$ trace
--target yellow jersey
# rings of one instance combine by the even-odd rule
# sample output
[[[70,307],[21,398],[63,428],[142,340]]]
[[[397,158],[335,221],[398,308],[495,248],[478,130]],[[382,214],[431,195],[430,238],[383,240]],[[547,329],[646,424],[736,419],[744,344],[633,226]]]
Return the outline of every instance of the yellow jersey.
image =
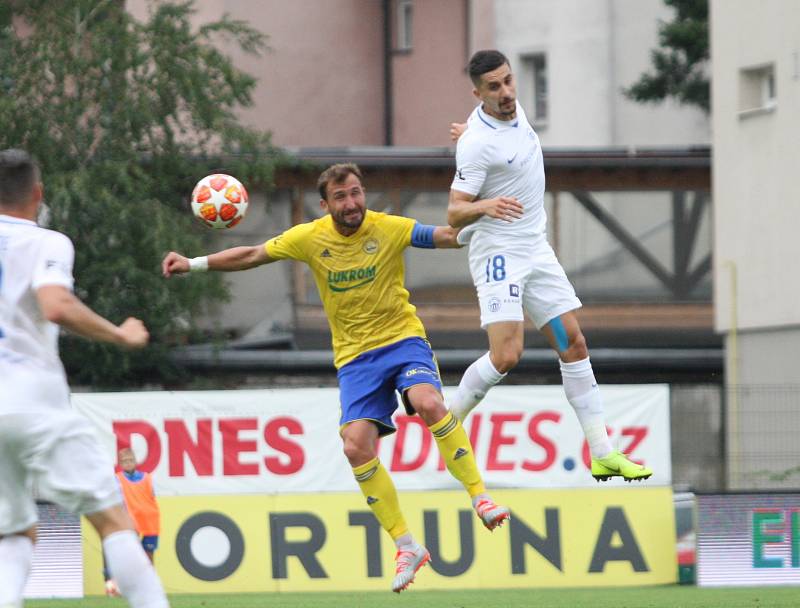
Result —
[[[409,301],[409,293],[404,286],[404,267],[403,252],[411,243],[411,236],[416,220],[367,210],[362,224],[354,234],[345,237],[336,230],[330,215],[293,227],[265,243],[265,252],[272,259],[295,259],[306,263],[312,271],[331,330],[335,367],[340,368],[364,352],[411,337],[426,338],[424,327],[416,314],[416,309]]]

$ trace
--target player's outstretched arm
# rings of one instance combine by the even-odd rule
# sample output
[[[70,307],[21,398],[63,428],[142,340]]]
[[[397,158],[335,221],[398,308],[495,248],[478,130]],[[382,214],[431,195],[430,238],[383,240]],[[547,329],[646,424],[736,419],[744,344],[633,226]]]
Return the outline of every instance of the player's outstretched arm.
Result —
[[[39,288],[36,293],[38,302],[43,315],[50,321],[55,323],[74,333],[92,340],[107,342],[130,348],[142,348],[149,342],[149,333],[140,319],[129,317],[119,327],[96,313],[82,302],[66,287],[59,285],[46,285]]]
[[[165,277],[169,277],[175,274],[182,274],[194,271],[214,270],[219,271],[238,271],[252,268],[276,261],[267,255],[263,245],[230,248],[207,256],[190,259],[176,252],[171,252],[167,254],[162,262],[162,272]]]
[[[452,189],[450,191],[447,215],[448,224],[455,228],[462,228],[477,221],[481,217],[486,216],[510,222],[523,216],[523,206],[516,198],[503,196],[491,199],[476,200],[476,196]]]

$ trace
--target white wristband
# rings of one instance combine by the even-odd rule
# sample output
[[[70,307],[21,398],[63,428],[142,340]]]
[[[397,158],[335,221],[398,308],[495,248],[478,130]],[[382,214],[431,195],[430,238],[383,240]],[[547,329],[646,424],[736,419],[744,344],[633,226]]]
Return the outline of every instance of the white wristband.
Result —
[[[188,259],[189,265],[189,272],[204,272],[208,270],[208,256],[198,257]]]

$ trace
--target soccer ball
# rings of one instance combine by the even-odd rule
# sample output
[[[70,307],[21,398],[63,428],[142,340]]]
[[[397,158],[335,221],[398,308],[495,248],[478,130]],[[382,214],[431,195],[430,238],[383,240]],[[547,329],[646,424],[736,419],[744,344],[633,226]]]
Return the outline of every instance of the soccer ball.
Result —
[[[232,228],[242,220],[246,213],[248,205],[248,194],[244,186],[234,177],[224,174],[212,174],[201,179],[194,188],[191,200],[193,214],[210,227],[215,229]]]

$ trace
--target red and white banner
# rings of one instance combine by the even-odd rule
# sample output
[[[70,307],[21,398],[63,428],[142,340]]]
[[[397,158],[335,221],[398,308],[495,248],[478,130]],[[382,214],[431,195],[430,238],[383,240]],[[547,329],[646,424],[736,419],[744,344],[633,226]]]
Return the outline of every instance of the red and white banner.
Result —
[[[94,423],[110,455],[122,446],[132,445],[143,470],[153,472],[159,495],[326,492],[359,491],[343,453],[338,432],[339,408],[338,389],[329,388],[189,392],[77,393],[72,396],[73,405]],[[465,428],[472,442],[479,467],[489,488],[530,488],[581,487],[597,485],[588,472],[588,451],[580,425],[560,386],[496,386],[466,421]],[[610,437],[614,446],[655,470],[647,485],[671,485],[669,390],[667,385],[607,385],[602,388]],[[407,417],[401,406],[395,416],[398,432],[380,441],[380,459],[390,472],[399,490],[447,489],[461,487],[445,469],[433,439],[418,416]],[[623,480],[614,480],[604,485],[620,485]]]

